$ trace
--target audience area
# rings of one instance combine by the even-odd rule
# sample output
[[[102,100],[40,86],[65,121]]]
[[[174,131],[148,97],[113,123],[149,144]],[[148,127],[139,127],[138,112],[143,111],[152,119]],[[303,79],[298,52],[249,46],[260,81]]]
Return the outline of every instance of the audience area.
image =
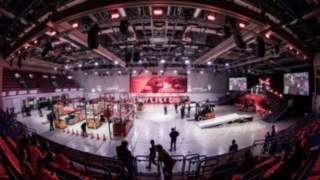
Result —
[[[178,161],[173,169],[173,176],[177,178],[226,179],[249,179],[253,177],[264,179],[299,179],[301,178],[316,179],[320,177],[319,141],[320,135],[319,127],[320,123],[318,115],[310,115],[289,128],[279,132],[265,140],[257,140],[252,146],[225,154],[217,156],[209,157],[205,155],[193,154],[171,156]],[[0,178],[5,179],[33,179],[38,176],[41,179],[130,179],[125,165],[116,157],[104,157],[72,149],[39,136],[34,130],[27,127],[15,120],[3,111],[2,111],[0,125],[1,130],[0,145],[1,164],[0,167]],[[134,175],[136,179],[158,179],[164,176],[160,163],[153,170],[146,170],[145,167],[149,161],[147,155],[136,155],[134,163]]]
[[[55,89],[74,88],[80,88],[80,86],[71,78],[65,75],[49,74],[27,71],[19,71],[7,69],[6,68],[4,69],[2,87],[3,92],[15,91],[24,90],[38,90],[38,92],[42,92],[44,93],[51,92],[55,92]]]

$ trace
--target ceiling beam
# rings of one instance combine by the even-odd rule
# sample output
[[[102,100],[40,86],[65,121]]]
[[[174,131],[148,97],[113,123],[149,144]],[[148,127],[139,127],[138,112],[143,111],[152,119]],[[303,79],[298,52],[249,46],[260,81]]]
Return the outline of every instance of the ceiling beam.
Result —
[[[198,58],[192,63],[195,64],[200,64],[205,63],[209,61],[214,60],[219,56],[232,49],[236,47],[236,45],[232,37],[231,35],[231,37],[225,40],[221,43],[209,51]],[[254,32],[259,28],[257,25],[251,24],[243,31],[242,35],[243,41],[246,42],[250,40],[255,37],[255,34],[252,32]]]
[[[217,11],[221,13],[236,17],[239,19],[244,20],[248,22],[252,22],[259,25],[264,25],[268,24],[271,28],[271,30],[298,50],[307,56],[311,58],[313,54],[310,51],[305,44],[303,44],[299,38],[295,38],[284,29],[282,28],[280,24],[273,23],[272,21],[268,21],[264,14],[260,14],[240,5],[236,4],[231,1],[219,0],[212,1],[204,0],[199,0],[195,2],[194,0],[186,0],[182,1],[176,0],[140,0],[136,1],[128,0],[119,0],[116,2],[112,1],[90,0],[77,5],[59,13],[52,17],[52,21],[57,24],[77,18],[99,11],[102,11],[126,7],[131,7],[144,5],[155,6],[184,6],[194,8],[199,8],[210,11]],[[14,43],[12,47],[8,48],[7,49],[4,54],[4,57],[8,57],[24,44],[29,42],[40,35],[48,29],[44,22],[43,22],[19,39]]]
[[[87,40],[87,35],[83,33],[76,29],[74,29],[73,30],[71,25],[65,22],[60,24],[55,28],[59,31],[62,32],[69,31],[68,37],[77,42],[81,44],[86,47],[88,43]],[[110,60],[114,62],[118,62],[118,64],[124,67],[125,66],[125,62],[120,58],[114,54],[112,52],[101,46],[97,47],[99,48],[93,50],[93,51]],[[72,30],[70,31],[70,29],[72,29]]]

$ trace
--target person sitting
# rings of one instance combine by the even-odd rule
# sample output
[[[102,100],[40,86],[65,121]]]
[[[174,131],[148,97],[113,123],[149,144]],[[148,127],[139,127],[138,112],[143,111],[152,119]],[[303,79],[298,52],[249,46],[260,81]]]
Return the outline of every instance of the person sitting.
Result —
[[[237,145],[235,140],[233,138],[232,143],[232,144],[229,148],[229,152],[234,152],[238,150],[238,145]]]
[[[239,164],[237,171],[242,174],[254,168],[255,163],[255,159],[252,155],[250,151],[251,150],[246,150],[242,159],[240,163]]]
[[[299,141],[297,141],[294,146],[292,155],[289,158],[288,163],[290,167],[289,168],[292,174],[296,172],[299,168],[301,164],[303,159],[304,159],[304,152],[301,146],[301,142]]]
[[[308,157],[308,156],[310,153],[311,152],[309,142],[308,136],[306,132],[304,132],[302,136],[301,144],[300,144],[302,148],[304,153],[303,156],[304,158]]]
[[[39,158],[37,161],[38,169],[37,167],[36,176],[37,177],[40,179],[51,180],[59,180],[59,177],[53,172],[45,168],[46,163]]]
[[[59,147],[56,151],[56,155],[55,158],[57,163],[59,167],[65,170],[69,170],[71,166],[70,164],[70,160],[66,157],[65,156],[60,148]]]

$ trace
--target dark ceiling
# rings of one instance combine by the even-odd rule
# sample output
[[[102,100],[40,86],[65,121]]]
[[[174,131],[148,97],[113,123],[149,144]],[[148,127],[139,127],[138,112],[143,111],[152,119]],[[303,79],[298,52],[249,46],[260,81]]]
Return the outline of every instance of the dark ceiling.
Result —
[[[262,73],[278,71],[290,71],[295,69],[311,67],[312,63],[312,56],[320,49],[320,9],[318,0],[271,0],[267,1],[253,0],[218,0],[209,3],[201,0],[195,3],[191,1],[158,1],[146,0],[138,1],[120,0],[114,3],[102,2],[98,0],[0,0],[0,49],[8,63],[17,64],[19,56],[23,65],[46,65],[46,67],[69,70],[80,70],[99,69],[117,67],[180,67],[202,69],[214,72],[245,73],[250,72]],[[99,47],[93,50],[89,49],[87,35],[90,28],[96,25],[100,26],[98,35]],[[245,46],[240,42],[234,43],[240,39],[234,40],[236,34],[243,39]],[[155,10],[160,10],[163,15],[155,15]],[[245,28],[239,27],[239,23],[243,23]],[[119,18],[111,18],[118,13]],[[208,16],[214,17],[214,20],[209,20]],[[72,27],[75,23],[78,27]]]

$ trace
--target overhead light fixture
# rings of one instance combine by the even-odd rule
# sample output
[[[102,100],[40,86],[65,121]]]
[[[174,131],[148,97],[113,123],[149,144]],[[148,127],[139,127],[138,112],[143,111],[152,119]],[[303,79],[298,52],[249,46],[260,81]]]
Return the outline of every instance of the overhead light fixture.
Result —
[[[112,13],[111,15],[111,19],[118,19],[120,16],[120,14],[118,13]]]
[[[78,64],[78,67],[82,67],[82,64]]]
[[[161,75],[163,73],[165,72],[162,70],[160,70]]]
[[[54,70],[57,70],[57,67],[54,67]]]
[[[136,70],[133,70],[132,73],[135,74],[136,74]]]
[[[67,76],[68,79],[72,79],[72,76]]]
[[[245,23],[241,22],[238,24],[240,28],[245,28],[246,27]]]
[[[270,34],[269,32],[265,34],[265,37],[269,39],[271,36],[271,32]]]
[[[161,62],[163,64],[167,61],[163,59],[159,62]]]
[[[97,62],[95,62],[94,65],[97,66],[100,64]]]
[[[33,44],[37,44],[38,42],[39,41],[35,40],[34,39]]]
[[[98,72],[94,72],[95,75],[98,75]]]
[[[51,31],[50,34],[50,36],[55,36],[56,35],[56,31]]]
[[[291,46],[289,46],[289,49],[292,50],[294,48]]]
[[[213,64],[209,61],[208,60],[207,65],[211,65]]]
[[[191,62],[189,60],[185,60],[185,64],[189,64]]]
[[[139,64],[143,63],[142,62],[142,60],[139,60]]]
[[[229,63],[225,63],[225,66],[228,67],[229,65]]]
[[[118,61],[114,61],[114,64],[118,64]]]
[[[86,71],[84,74],[85,76],[89,74],[87,73]]]
[[[188,69],[187,74],[190,74],[190,70],[189,71]]]
[[[215,16],[213,15],[208,15],[207,18],[209,21],[214,21],[215,20]]]
[[[153,14],[159,16],[163,14],[163,10],[161,9],[154,9],[153,12]]]
[[[146,70],[143,72],[148,73],[148,70]]]
[[[73,23],[72,26],[72,28],[77,28],[79,25],[79,23]]]
[[[119,70],[118,73],[119,74],[123,73]]]
[[[174,73],[177,74],[177,70],[174,70]]]

